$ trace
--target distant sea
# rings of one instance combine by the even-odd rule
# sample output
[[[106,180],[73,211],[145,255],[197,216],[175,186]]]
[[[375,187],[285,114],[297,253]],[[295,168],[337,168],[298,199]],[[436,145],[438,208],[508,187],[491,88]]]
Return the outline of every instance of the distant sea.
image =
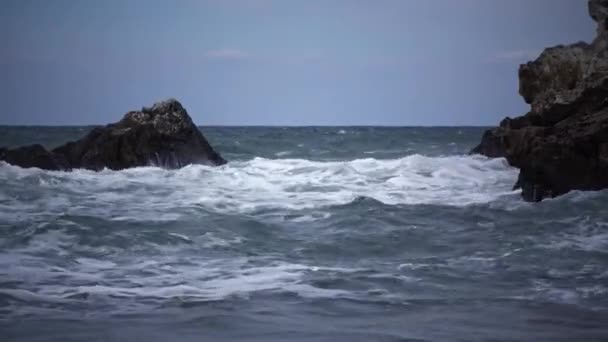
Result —
[[[344,127],[203,127],[202,132],[229,163],[220,167],[193,165],[177,170],[144,167],[120,171],[52,172],[0,164],[0,341],[427,341],[608,341],[608,192],[575,192],[540,203],[524,203],[512,188],[518,173],[503,160],[466,155],[482,136],[483,128],[465,127],[436,128]],[[52,147],[80,137],[91,127],[0,127],[0,147],[37,143]]]

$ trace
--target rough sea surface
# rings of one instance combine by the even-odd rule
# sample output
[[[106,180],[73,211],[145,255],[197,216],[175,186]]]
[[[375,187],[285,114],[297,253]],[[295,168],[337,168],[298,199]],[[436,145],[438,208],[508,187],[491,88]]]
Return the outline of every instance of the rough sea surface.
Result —
[[[518,173],[503,160],[465,155],[481,138],[482,128],[305,127],[301,128],[203,128],[204,134],[229,163],[223,167],[189,166],[177,171],[148,167],[119,171],[52,172],[14,167],[0,162],[0,341],[438,341],[608,341],[608,192],[576,192],[540,203],[524,203],[511,188]],[[51,147],[83,135],[88,127],[0,127],[0,147],[39,142]]]

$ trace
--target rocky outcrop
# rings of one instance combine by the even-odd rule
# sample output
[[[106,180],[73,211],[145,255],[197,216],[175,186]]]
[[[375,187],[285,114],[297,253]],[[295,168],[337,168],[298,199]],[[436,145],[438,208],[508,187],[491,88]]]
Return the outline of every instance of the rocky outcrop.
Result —
[[[23,146],[13,149],[0,148],[0,159],[10,164],[17,165],[25,168],[36,167],[51,170],[69,170],[71,167],[63,155],[47,151],[42,145],[36,144],[34,145]]]
[[[141,110],[128,112],[119,122],[95,128],[82,138],[73,142],[69,142],[50,151],[39,145],[26,146],[13,149],[0,149],[0,160],[22,167],[35,167],[51,170],[69,170],[73,168],[81,168],[95,170],[107,169],[117,170],[134,167],[152,165],[167,168],[178,168],[190,164],[205,164],[220,165],[226,162],[210,145],[195,125],[186,111],[177,100],[171,99]]]
[[[591,17],[598,23],[597,38],[590,44],[580,42],[572,45],[547,48],[535,61],[519,66],[519,90],[525,101],[531,105],[530,113],[513,119],[505,118],[498,127],[485,132],[480,144],[471,151],[491,157],[505,157],[511,165],[521,170],[515,188],[521,188],[524,199],[530,201],[539,201],[544,198],[557,196],[572,190],[596,190],[608,188],[608,0],[590,0],[588,4]]]

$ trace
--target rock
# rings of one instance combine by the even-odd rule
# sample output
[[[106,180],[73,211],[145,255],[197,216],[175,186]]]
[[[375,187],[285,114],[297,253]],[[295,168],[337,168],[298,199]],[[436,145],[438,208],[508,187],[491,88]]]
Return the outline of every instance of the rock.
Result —
[[[67,143],[48,152],[41,145],[34,145],[38,157],[34,160],[25,156],[32,147],[23,147],[12,150],[0,150],[0,160],[23,167],[36,167],[52,170],[68,170],[72,168],[82,168],[96,170],[107,168],[114,170],[151,165],[167,168],[179,168],[189,164],[203,164],[220,165],[226,162],[210,145],[192,121],[187,112],[177,100],[171,99],[140,110],[128,112],[119,122],[95,128],[84,137],[76,141]]]
[[[0,160],[4,161],[10,164],[17,165],[25,168],[36,167],[49,170],[68,170],[71,168],[65,157],[63,155],[54,153],[47,151],[42,145],[37,144],[33,145],[24,146],[13,149],[0,148]]]
[[[571,190],[596,190],[608,188],[608,0],[589,0],[589,11],[592,18],[598,22],[598,35],[591,44],[581,42],[567,46],[559,46],[546,49],[537,60],[521,65],[519,70],[520,92],[525,101],[531,105],[531,111],[524,116],[504,119],[498,127],[484,132],[481,143],[471,151],[491,157],[505,157],[510,164],[520,169],[519,179],[514,187],[522,189],[522,196],[529,201],[539,201],[545,198],[561,195]]]
[[[594,21],[598,22],[597,33],[598,38],[595,40],[600,40],[604,43],[607,41],[606,36],[608,33],[608,0],[601,0],[597,1],[589,1],[589,9],[590,15]]]

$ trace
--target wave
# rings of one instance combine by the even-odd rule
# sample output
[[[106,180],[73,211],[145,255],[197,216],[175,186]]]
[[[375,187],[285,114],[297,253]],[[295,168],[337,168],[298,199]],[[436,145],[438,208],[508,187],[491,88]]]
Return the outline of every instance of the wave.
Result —
[[[273,159],[257,158],[246,161],[235,161],[220,167],[191,165],[178,170],[169,170],[153,167],[144,167],[118,171],[104,170],[100,172],[77,170],[70,172],[45,171],[37,169],[23,169],[5,164],[0,165],[0,178],[9,188],[0,200],[0,215],[8,214],[16,208],[32,212],[55,212],[86,211],[125,220],[146,217],[151,211],[168,213],[165,209],[197,207],[224,213],[252,213],[265,210],[282,209],[299,210],[347,204],[361,197],[368,197],[388,205],[411,204],[435,204],[457,206],[490,202],[512,193],[511,186],[515,181],[517,172],[501,159],[489,159],[478,156],[427,157],[420,155],[412,155],[398,159],[382,160],[370,158],[347,161],[314,161],[302,159]],[[164,216],[156,214],[154,219],[179,220],[179,215],[174,210]]]
[[[39,270],[40,275],[29,277],[29,281],[39,281],[45,285],[33,291],[22,289],[10,289],[0,288],[0,301],[3,297],[24,302],[65,302],[103,297],[124,298],[149,298],[161,300],[178,299],[190,301],[214,301],[234,297],[248,296],[254,293],[290,293],[306,298],[334,298],[350,295],[350,291],[317,287],[309,284],[304,280],[310,275],[319,274],[332,277],[365,271],[356,269],[325,267],[316,267],[299,264],[280,262],[272,262],[266,265],[254,265],[262,261],[248,258],[232,258],[207,261],[202,260],[187,264],[177,260],[163,263],[154,261],[143,263],[139,261],[120,264],[80,259],[69,269]],[[107,281],[118,273],[135,275],[144,272],[145,276],[132,277],[119,283]],[[10,265],[6,268],[13,276],[26,274],[15,271]],[[52,285],[48,284],[54,279],[58,280]],[[179,267],[173,267],[179,261]]]

